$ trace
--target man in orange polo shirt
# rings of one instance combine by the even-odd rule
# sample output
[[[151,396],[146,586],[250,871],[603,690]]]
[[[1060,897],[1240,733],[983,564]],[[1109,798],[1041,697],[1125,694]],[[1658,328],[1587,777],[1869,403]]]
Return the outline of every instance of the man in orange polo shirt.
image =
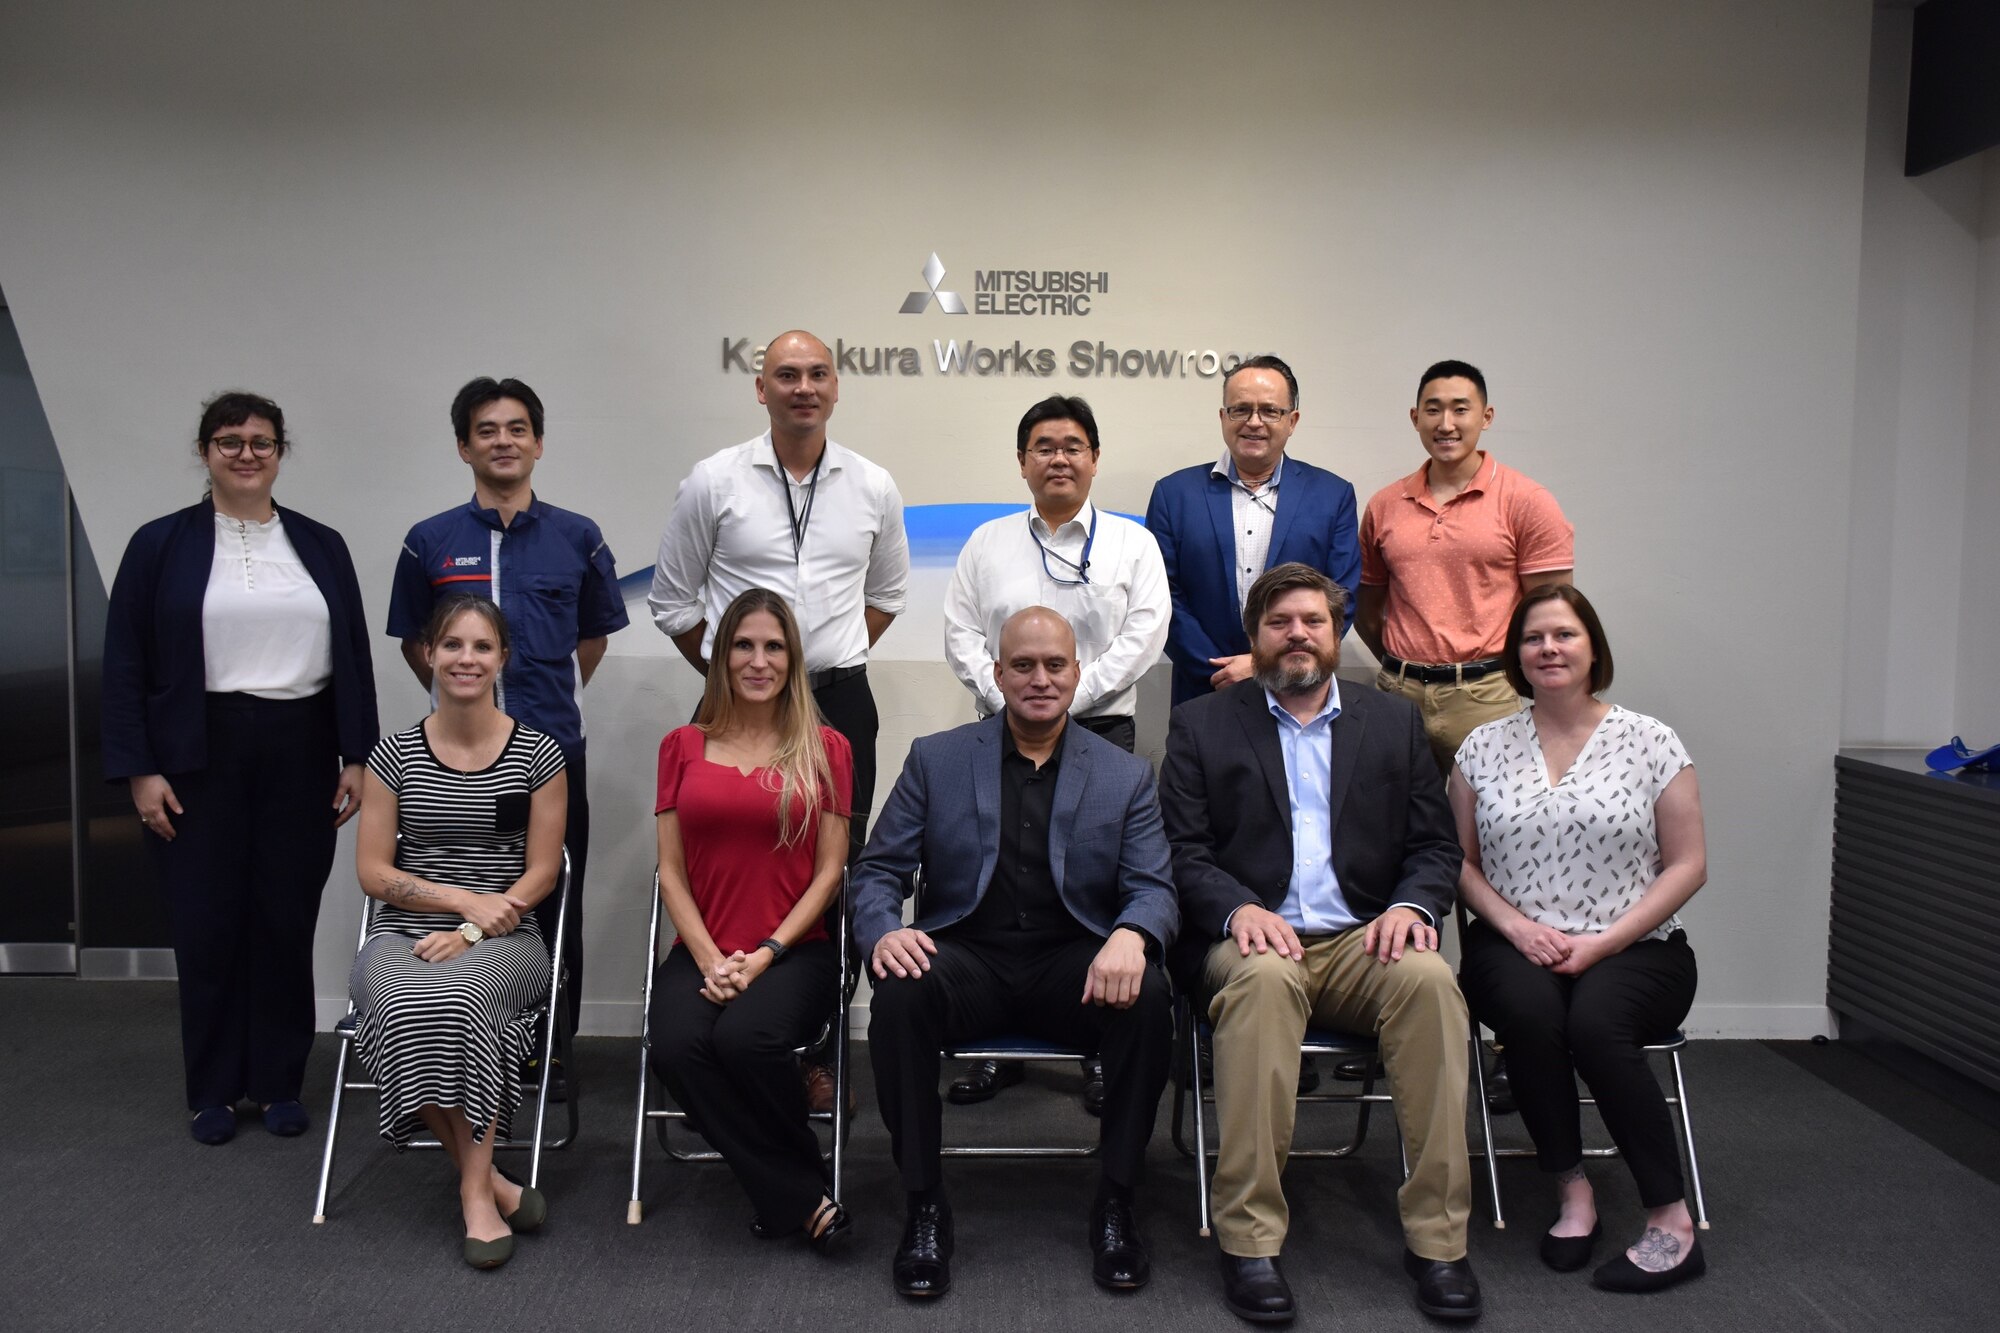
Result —
[[[1549,491],[1477,447],[1494,414],[1481,371],[1466,362],[1446,360],[1424,371],[1411,419],[1429,459],[1417,471],[1377,492],[1368,503],[1360,527],[1362,570],[1354,628],[1382,664],[1376,687],[1405,696],[1418,706],[1438,767],[1448,775],[1458,747],[1471,729],[1516,711],[1521,703],[1502,672],[1500,655],[1513,608],[1524,591],[1543,583],[1571,583],[1574,569],[1574,530]]]

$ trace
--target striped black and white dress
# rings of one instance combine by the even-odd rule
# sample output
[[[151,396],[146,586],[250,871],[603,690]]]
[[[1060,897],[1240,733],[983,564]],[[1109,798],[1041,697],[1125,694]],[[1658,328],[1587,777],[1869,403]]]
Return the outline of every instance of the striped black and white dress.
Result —
[[[531,912],[506,936],[490,937],[441,963],[424,962],[412,953],[416,941],[436,931],[457,929],[463,919],[453,912],[425,913],[382,902],[350,976],[350,992],[359,1011],[356,1046],[380,1087],[380,1133],[401,1149],[422,1128],[417,1109],[426,1105],[461,1108],[478,1136],[497,1118],[499,1135],[506,1137],[520,1092],[520,1068],[533,1046],[534,1009],[547,994],[551,963]],[[517,724],[496,761],[480,772],[447,768],[432,752],[421,724],[378,741],[367,765],[398,798],[398,868],[431,881],[478,892],[504,893],[523,874],[530,796],[563,769],[562,752],[549,736]]]

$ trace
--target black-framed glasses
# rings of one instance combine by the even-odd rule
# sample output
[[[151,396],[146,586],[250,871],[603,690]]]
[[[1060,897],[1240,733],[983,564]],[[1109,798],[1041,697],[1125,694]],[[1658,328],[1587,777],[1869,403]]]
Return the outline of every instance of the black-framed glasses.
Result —
[[[255,458],[269,458],[277,451],[278,440],[267,436],[246,437],[234,436],[213,436],[209,444],[225,458],[240,457],[246,448]]]
[[[1224,408],[1224,415],[1234,422],[1247,423],[1253,415],[1266,424],[1274,424],[1289,416],[1296,409],[1271,405],[1260,405],[1238,404]]]

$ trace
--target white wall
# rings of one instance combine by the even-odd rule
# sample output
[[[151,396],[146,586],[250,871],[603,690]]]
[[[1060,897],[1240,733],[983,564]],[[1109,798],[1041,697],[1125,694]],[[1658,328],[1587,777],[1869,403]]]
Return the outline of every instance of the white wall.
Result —
[[[1404,415],[1422,365],[1447,354],[1481,362],[1494,385],[1494,450],[1554,489],[1578,527],[1579,573],[1618,642],[1618,700],[1673,722],[1697,758],[1710,808],[1712,883],[1690,912],[1705,975],[1696,1030],[1789,1035],[1822,1028],[1831,756],[1843,733],[1842,691],[1799,670],[1844,654],[1870,28],[1866,0],[1611,6],[1580,0],[1516,4],[1016,4],[1000,8],[594,5],[549,12],[521,1],[295,8],[211,2],[15,8],[0,59],[0,272],[93,542],[109,561],[133,526],[200,491],[185,445],[201,396],[240,383],[284,402],[301,439],[282,498],[345,532],[378,619],[400,533],[468,491],[444,422],[450,392],[471,373],[521,374],[552,407],[538,491],[602,521],[624,572],[645,567],[677,482],[693,459],[761,428],[747,378],[719,371],[720,340],[799,324],[869,346],[971,336],[983,344],[1279,350],[1304,379],[1298,453],[1373,491],[1421,461]],[[1090,396],[1106,431],[1100,499],[1137,510],[1160,473],[1216,454],[1213,380],[944,378],[846,378],[834,434],[892,468],[911,504],[1020,499],[1009,442],[1022,408],[1054,389]],[[588,698],[595,819],[589,932],[592,1023],[615,1027],[638,986],[631,925],[643,921],[652,745],[689,710],[695,683],[648,624],[619,634]],[[1087,320],[896,314],[933,249],[961,287],[980,266],[1108,270],[1114,285]],[[898,739],[966,716],[933,643],[892,630],[876,677]],[[321,993],[340,995],[357,903],[343,864],[322,921]],[[386,726],[405,725],[423,705],[385,639],[377,656]]]

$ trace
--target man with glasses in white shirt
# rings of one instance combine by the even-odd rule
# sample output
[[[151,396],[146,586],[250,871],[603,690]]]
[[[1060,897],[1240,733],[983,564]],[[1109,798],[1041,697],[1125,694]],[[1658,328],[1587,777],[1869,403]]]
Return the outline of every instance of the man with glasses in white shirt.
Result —
[[[1017,427],[1017,460],[1034,502],[1026,512],[995,519],[974,530],[962,549],[944,603],[946,659],[973,697],[980,718],[1002,711],[1004,703],[993,674],[1002,626],[1016,613],[1031,606],[1051,607],[1071,625],[1082,672],[1069,715],[1080,725],[1129,751],[1135,751],[1138,681],[1161,656],[1173,609],[1159,547],[1143,525],[1097,508],[1089,499],[1100,452],[1098,428],[1090,405],[1080,397],[1055,395],[1031,406]],[[947,1097],[956,1104],[983,1102],[1024,1076],[1018,1062],[975,1061],[952,1084]],[[1094,1115],[1102,1112],[1104,1089],[1101,1066],[1095,1061],[1085,1063],[1084,1106]]]

